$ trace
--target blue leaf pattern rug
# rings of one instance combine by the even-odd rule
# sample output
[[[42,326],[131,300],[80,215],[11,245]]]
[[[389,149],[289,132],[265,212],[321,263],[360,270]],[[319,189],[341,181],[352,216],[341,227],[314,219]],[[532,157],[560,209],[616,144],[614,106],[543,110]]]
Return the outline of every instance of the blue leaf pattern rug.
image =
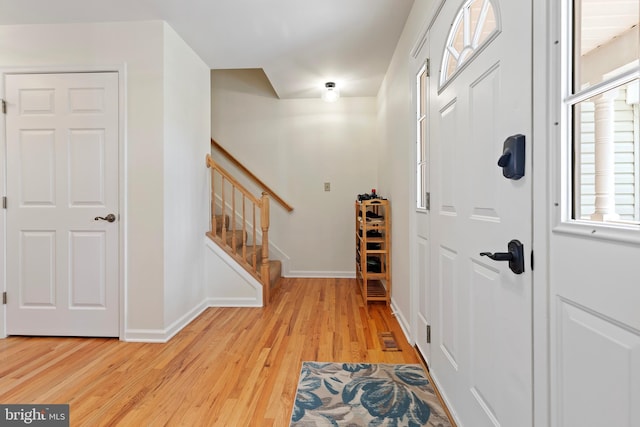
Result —
[[[416,426],[450,427],[451,425],[440,403],[421,366],[417,364],[360,364],[303,362],[291,420],[291,427],[355,426],[386,427]]]

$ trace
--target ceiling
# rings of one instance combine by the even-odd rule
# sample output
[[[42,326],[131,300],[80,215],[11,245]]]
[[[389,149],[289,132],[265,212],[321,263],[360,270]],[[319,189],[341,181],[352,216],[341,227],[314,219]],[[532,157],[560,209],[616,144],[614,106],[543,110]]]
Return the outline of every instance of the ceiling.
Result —
[[[329,0],[313,1],[291,0],[0,0],[0,25],[16,24],[68,23],[118,21],[164,20],[191,46],[211,69],[263,68],[279,98],[295,98],[318,97],[326,81],[335,81],[343,96],[376,96],[414,0]]]
[[[640,2],[637,0],[581,0],[581,53],[585,54],[596,48],[605,44],[635,26],[639,24]]]

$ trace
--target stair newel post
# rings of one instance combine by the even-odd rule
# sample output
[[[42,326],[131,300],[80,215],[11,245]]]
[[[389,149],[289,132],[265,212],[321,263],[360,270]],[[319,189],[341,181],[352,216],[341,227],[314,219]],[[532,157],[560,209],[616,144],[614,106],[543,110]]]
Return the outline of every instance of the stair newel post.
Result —
[[[261,269],[261,277],[263,284],[263,305],[267,305],[270,299],[270,284],[269,251],[268,233],[270,213],[269,198],[268,193],[264,192],[263,191],[261,199],[261,218],[262,240]]]

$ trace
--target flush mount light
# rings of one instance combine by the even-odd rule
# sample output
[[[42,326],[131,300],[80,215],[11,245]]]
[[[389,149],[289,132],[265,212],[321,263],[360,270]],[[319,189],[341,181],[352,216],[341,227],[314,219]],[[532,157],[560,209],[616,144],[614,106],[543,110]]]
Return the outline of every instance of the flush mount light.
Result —
[[[325,89],[322,94],[322,99],[326,102],[333,102],[337,101],[340,96],[339,90],[337,88],[334,82],[329,82],[325,83]]]

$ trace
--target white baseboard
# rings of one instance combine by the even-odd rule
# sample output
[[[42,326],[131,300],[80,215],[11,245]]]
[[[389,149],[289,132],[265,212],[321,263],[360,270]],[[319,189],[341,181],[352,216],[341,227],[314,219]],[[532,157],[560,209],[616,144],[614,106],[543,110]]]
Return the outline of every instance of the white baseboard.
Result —
[[[129,329],[125,331],[125,335],[122,341],[129,342],[161,343],[165,343],[169,340],[166,338],[166,334],[164,330],[142,329]]]
[[[397,306],[392,297],[391,302],[391,309],[393,314],[396,318],[407,340],[411,345],[415,345],[415,341],[410,332],[411,330],[410,325],[407,321],[402,312],[398,310]]]
[[[290,271],[285,275],[283,274],[284,277],[299,278],[355,278],[355,272],[351,271],[319,271],[297,270]]]
[[[130,342],[166,343],[189,324],[203,313],[207,308],[216,307],[262,307],[262,301],[257,301],[253,298],[208,298],[168,327],[162,330],[154,329],[129,329],[125,331],[125,336],[123,341]]]
[[[208,307],[263,307],[262,301],[259,301],[254,298],[224,298],[208,298],[207,301]]]
[[[130,342],[166,343],[174,336],[206,310],[209,306],[205,300],[171,324],[170,326],[162,330],[154,329],[129,329],[125,331],[125,335],[123,341]]]

